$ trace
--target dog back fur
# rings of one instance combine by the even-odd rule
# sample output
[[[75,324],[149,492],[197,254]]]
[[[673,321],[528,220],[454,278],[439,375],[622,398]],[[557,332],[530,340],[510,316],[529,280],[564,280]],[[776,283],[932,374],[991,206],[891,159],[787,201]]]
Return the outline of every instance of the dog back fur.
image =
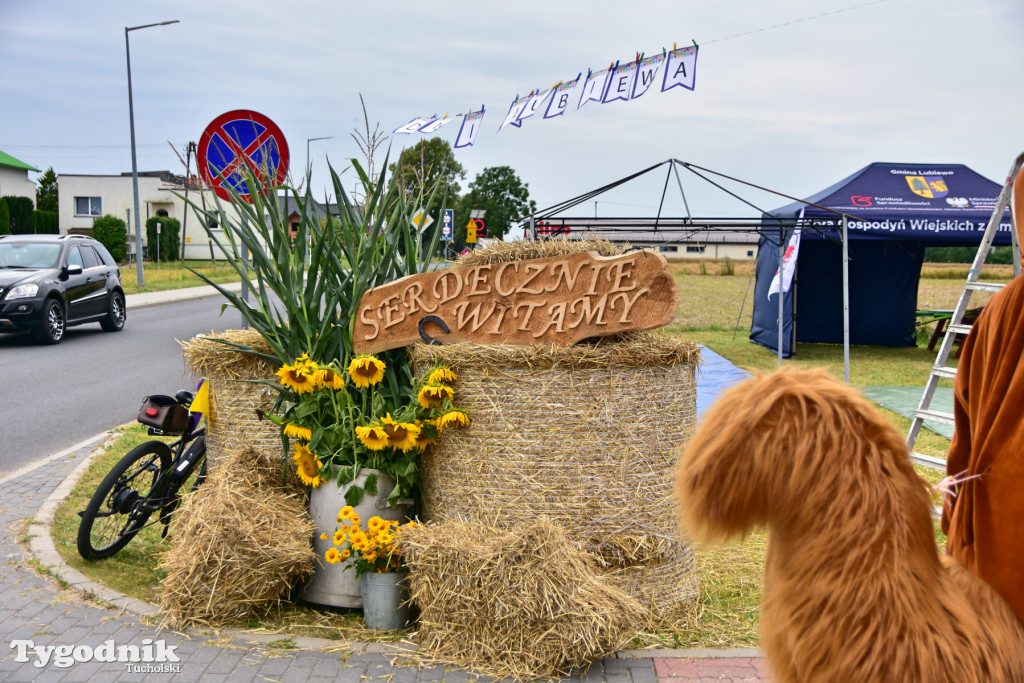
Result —
[[[720,541],[763,525],[769,528],[761,622],[762,645],[777,681],[869,683],[889,681],[956,682],[1024,681],[1024,627],[999,594],[949,558],[941,558],[933,534],[930,499],[925,483],[914,471],[903,436],[859,393],[821,370],[799,371],[784,370],[745,381],[724,393],[707,412],[681,458],[675,488],[683,525],[697,536]]]

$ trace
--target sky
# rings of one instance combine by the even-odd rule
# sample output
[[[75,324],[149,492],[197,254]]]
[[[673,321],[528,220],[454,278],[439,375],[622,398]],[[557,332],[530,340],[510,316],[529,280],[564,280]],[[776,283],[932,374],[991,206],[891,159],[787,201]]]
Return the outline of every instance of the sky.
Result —
[[[461,114],[485,105],[486,113],[474,146],[455,151],[467,173],[462,190],[486,167],[510,165],[543,209],[674,157],[785,195],[804,198],[875,161],[919,164],[962,163],[1001,184],[1024,145],[1024,2],[1017,0],[685,0],[654,2],[489,2],[392,0],[385,5],[318,0],[271,3],[260,0],[150,1],[0,0],[0,150],[42,170],[52,167],[58,174],[118,174],[131,171],[125,28],[176,19],[179,23],[129,32],[138,170],[185,172],[179,156],[218,115],[237,109],[255,110],[277,123],[288,141],[293,176],[301,179],[310,149],[311,187],[319,198],[329,193],[328,159],[349,188],[357,184],[348,160],[362,156],[351,134],[366,131],[359,95],[363,97],[371,126],[387,134],[417,116]],[[534,118],[497,132],[514,98],[603,67],[696,42],[699,47],[694,90],[653,88],[639,99],[604,104],[593,102],[553,119]],[[790,201],[732,181],[720,180],[740,201],[683,169],[680,189],[673,176],[667,185],[662,216],[681,216],[687,206],[694,217],[750,217]],[[576,208],[577,216],[654,216],[668,178],[663,168]],[[376,158],[380,165],[389,145],[392,159],[423,135],[390,135]],[[443,127],[437,135],[454,144],[459,122]]]

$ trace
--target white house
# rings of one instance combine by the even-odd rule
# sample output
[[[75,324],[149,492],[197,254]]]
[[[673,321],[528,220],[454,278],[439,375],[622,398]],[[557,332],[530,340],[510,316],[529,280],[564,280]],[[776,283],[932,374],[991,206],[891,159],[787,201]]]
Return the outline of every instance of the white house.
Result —
[[[213,211],[227,203],[217,199],[213,191],[200,189],[198,184],[166,171],[138,173],[140,218],[144,256],[148,254],[145,223],[151,216],[167,216],[178,220],[181,227],[185,260],[206,260],[223,258],[221,251],[211,239],[203,224],[204,220],[201,210],[205,208]],[[93,220],[98,216],[111,215],[124,219],[128,227],[128,253],[133,255],[135,246],[134,197],[131,173],[118,175],[84,175],[58,174],[59,201],[58,205],[59,223],[63,233],[91,234]],[[282,198],[284,211],[290,226],[295,227],[299,220],[299,213],[293,199]],[[327,210],[337,211],[335,204],[327,207],[316,202],[316,211],[319,218],[324,218]],[[213,225],[213,233],[223,243],[218,226]]]
[[[36,184],[28,178],[28,171],[39,172],[41,170],[0,151],[0,196],[14,196],[30,198],[35,206],[36,194]]]
[[[118,175],[88,175],[58,174],[59,199],[58,204],[59,223],[62,233],[91,234],[93,219],[105,215],[111,215],[124,219],[127,223],[129,254],[134,254],[135,241],[134,192],[131,172]],[[185,196],[200,207],[216,208],[217,203],[211,190],[201,191],[185,178],[166,171],[138,172],[140,221],[142,243],[146,249],[146,221],[153,216],[166,216],[177,219],[181,227],[186,259],[211,259],[211,247],[217,251],[216,258],[222,258],[202,224],[204,218],[185,202]]]

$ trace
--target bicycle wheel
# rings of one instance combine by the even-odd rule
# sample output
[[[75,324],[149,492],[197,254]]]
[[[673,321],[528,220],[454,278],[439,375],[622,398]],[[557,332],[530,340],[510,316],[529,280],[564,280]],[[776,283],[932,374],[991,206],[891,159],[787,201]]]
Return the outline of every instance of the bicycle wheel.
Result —
[[[157,485],[164,486],[160,475],[170,467],[172,456],[168,445],[158,441],[151,441],[139,445],[122,458],[103,479],[83,512],[77,536],[77,548],[82,557],[89,560],[105,559],[115,554],[129,542],[145,524],[153,510],[143,504],[148,497],[158,498],[162,495],[154,489]]]

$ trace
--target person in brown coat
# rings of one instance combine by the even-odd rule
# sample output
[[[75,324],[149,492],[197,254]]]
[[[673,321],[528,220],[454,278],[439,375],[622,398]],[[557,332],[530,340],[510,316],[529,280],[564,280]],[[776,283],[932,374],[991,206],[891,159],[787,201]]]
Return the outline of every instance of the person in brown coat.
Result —
[[[941,528],[948,534],[947,551],[1001,594],[1024,622],[1024,277],[1016,277],[993,297],[979,317],[963,345],[955,383],[954,400],[955,429],[947,460],[947,475],[961,482],[956,496],[945,496]],[[1024,171],[1023,167],[1014,180],[1013,215],[1019,238],[1024,232]]]

